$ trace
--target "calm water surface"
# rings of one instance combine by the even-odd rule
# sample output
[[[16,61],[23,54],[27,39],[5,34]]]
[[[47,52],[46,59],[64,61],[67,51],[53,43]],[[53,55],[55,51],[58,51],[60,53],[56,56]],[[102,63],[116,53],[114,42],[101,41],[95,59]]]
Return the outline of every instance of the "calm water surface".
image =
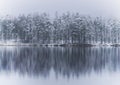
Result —
[[[5,85],[119,85],[120,77],[120,48],[118,47],[88,47],[84,48],[76,47],[14,47],[11,46],[7,47],[0,47],[0,84]]]

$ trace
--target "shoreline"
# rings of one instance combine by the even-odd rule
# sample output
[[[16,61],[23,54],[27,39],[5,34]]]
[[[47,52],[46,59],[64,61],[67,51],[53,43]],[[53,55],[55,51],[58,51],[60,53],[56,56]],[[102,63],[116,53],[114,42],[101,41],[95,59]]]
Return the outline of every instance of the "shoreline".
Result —
[[[3,43],[1,44],[0,42],[0,46],[44,46],[49,47],[47,46],[54,47],[58,47],[56,46],[65,47],[90,47],[101,46],[105,46],[118,47],[120,46],[120,44],[44,44],[30,43],[11,43],[13,44],[9,43],[11,44],[7,43]]]

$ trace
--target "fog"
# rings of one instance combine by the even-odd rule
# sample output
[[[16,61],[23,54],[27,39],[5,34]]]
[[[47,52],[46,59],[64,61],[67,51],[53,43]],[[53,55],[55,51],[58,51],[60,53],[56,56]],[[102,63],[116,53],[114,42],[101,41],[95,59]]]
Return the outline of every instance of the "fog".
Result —
[[[56,11],[57,12],[59,13],[59,14],[70,11],[71,12],[78,12],[83,15],[98,16],[110,16],[110,17],[112,16],[117,17],[115,16],[119,17],[120,13],[120,1],[118,0],[0,0],[0,15],[8,15],[6,14],[16,16],[20,14],[26,14],[37,13],[35,12],[40,13],[46,12],[50,14],[50,15],[54,15]]]

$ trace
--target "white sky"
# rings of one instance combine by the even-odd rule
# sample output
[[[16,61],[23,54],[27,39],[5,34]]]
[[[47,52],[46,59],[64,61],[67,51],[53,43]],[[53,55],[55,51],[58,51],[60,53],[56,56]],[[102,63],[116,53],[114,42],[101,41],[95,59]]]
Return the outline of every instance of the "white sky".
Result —
[[[120,0],[0,0],[0,15],[7,15],[7,14],[15,16],[15,15],[24,14],[34,13],[37,12],[41,13],[46,12],[52,15],[55,14],[56,10],[59,13],[68,12],[66,11],[75,12],[79,12],[81,14],[93,16],[95,15],[96,16],[116,16],[120,17]]]

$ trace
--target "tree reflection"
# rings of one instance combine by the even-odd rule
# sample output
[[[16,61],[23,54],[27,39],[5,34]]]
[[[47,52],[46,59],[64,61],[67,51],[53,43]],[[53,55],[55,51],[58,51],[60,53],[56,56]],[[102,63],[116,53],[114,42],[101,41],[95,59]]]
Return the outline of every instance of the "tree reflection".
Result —
[[[14,50],[7,50],[9,49],[5,47],[1,47],[0,50],[0,71],[10,72],[13,71],[19,73],[20,75],[37,76],[49,76],[51,69],[53,69],[57,77],[58,75],[67,76],[68,78],[71,76],[79,77],[80,75],[84,75],[89,74],[92,72],[99,73],[103,73],[101,72],[107,69],[109,71],[114,71],[119,70],[120,66],[120,56],[119,51],[120,53],[120,48],[112,47],[99,47],[101,48],[93,47],[87,47],[83,48],[75,47],[51,47],[53,48],[47,47],[15,47]]]

